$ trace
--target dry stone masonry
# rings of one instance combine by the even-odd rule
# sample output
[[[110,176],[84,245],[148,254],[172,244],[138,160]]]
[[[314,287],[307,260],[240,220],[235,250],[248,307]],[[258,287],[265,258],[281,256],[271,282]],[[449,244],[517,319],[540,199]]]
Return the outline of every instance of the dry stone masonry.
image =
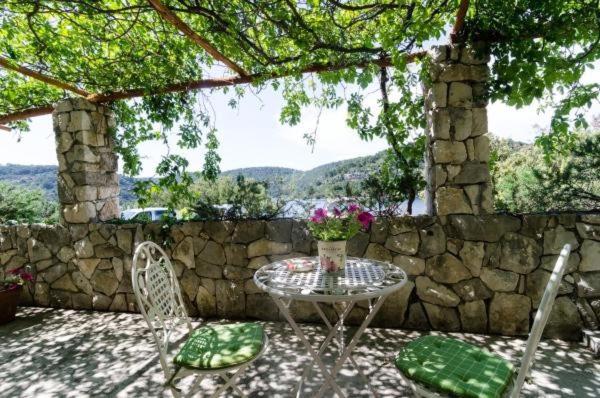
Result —
[[[349,241],[349,255],[393,262],[407,271],[410,280],[404,288],[387,299],[373,325],[426,330],[460,331],[509,335],[526,335],[559,252],[564,243],[570,242],[574,249],[545,333],[547,337],[579,339],[582,327],[597,328],[600,314],[600,213],[583,214],[529,215],[453,215],[441,217],[424,216],[376,220],[368,233],[360,233]],[[286,258],[316,254],[316,244],[310,237],[304,222],[283,219],[274,221],[208,222],[189,222],[173,226],[165,232],[158,223],[143,224],[76,224],[51,226],[39,225],[0,226],[0,275],[25,264],[32,264],[36,275],[36,282],[23,298],[26,303],[51,307],[121,311],[137,311],[131,285],[132,258],[136,245],[145,240],[152,240],[163,246],[172,259],[190,315],[244,319],[282,320],[278,310],[270,298],[256,287],[252,279],[254,271],[267,263]],[[307,303],[293,303],[292,310],[296,319],[309,322],[319,322],[318,314]],[[353,309],[349,322],[359,321],[366,311],[366,302]]]
[[[427,129],[428,142],[426,155],[427,199],[428,213],[440,215],[457,214],[484,214],[493,212],[493,204],[491,180],[488,165],[490,150],[490,142],[487,135],[486,86],[489,71],[487,65],[489,58],[482,47],[446,46],[436,46],[432,51],[429,72],[431,80],[425,86]]]
[[[57,155],[59,168],[58,175],[58,190],[61,222],[67,224],[82,224],[119,218],[119,189],[117,169],[117,156],[114,152],[114,142],[110,130],[115,127],[112,112],[104,106],[95,104],[80,98],[63,100],[55,105],[53,116]]]

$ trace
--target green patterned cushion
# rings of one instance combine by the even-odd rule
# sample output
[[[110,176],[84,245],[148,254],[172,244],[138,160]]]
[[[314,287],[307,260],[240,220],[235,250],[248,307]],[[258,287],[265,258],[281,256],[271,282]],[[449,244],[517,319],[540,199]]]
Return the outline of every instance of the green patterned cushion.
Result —
[[[461,397],[484,398],[494,398],[501,397],[511,380],[514,370],[513,364],[474,345],[454,339],[435,336],[425,336],[408,343],[398,354],[395,361],[395,366],[408,377],[424,385],[433,390]]]
[[[239,323],[235,324],[217,325],[200,327],[192,332],[174,359],[174,363],[183,367],[207,370],[225,368],[241,364],[255,358],[263,346],[263,327],[255,323]]]

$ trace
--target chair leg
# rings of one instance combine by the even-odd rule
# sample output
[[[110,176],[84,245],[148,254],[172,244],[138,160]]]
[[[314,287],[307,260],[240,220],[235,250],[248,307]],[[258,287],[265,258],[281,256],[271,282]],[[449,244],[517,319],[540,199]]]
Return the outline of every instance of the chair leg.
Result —
[[[246,365],[239,368],[230,378],[225,375],[226,374],[221,374],[221,377],[227,382],[219,388],[211,397],[215,398],[219,396],[223,393],[230,387],[231,387],[235,390],[236,390],[235,385],[236,384],[234,384],[236,380],[243,372],[248,366],[250,364],[246,364]],[[242,396],[246,396],[243,394],[242,392]]]
[[[197,375],[191,387],[186,395],[186,397],[190,397],[193,396],[194,393],[196,389],[197,389],[201,382],[205,377],[205,375]]]

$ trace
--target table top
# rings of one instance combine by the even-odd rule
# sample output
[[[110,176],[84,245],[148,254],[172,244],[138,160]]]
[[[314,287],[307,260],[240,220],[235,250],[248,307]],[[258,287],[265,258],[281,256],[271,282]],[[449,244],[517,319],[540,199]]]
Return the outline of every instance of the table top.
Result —
[[[374,260],[359,258],[348,258],[345,269],[337,273],[329,273],[323,272],[319,265],[319,257],[303,257],[278,261],[264,266],[255,272],[254,281],[259,288],[273,295],[304,301],[331,302],[370,299],[390,294],[399,289],[406,283],[407,277],[404,271],[398,266],[388,263]],[[289,271],[289,265],[308,264],[315,268],[307,272]]]

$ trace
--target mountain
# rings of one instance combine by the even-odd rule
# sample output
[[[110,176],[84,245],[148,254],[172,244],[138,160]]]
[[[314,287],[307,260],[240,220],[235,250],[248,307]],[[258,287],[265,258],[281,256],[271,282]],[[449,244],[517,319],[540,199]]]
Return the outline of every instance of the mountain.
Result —
[[[239,174],[246,178],[267,182],[270,194],[274,197],[289,199],[319,199],[340,196],[350,196],[354,193],[359,192],[362,181],[369,175],[377,171],[380,164],[383,160],[385,151],[373,155],[344,160],[325,164],[306,171],[279,167],[256,167],[233,169],[221,173],[221,177],[235,179]],[[26,187],[42,189],[50,199],[56,200],[56,176],[57,166],[19,165],[8,164],[0,167],[0,181],[7,181]],[[491,135],[491,146],[497,160],[501,160],[519,151],[532,145],[508,139],[496,137]],[[136,198],[133,192],[133,184],[137,179],[120,175],[122,203],[133,202]],[[195,174],[195,178],[199,178],[199,174]]]
[[[51,165],[23,165],[8,164],[4,165],[0,165],[0,181],[12,183],[24,187],[32,189],[39,189],[43,191],[48,199],[57,201],[57,183],[56,179],[57,173],[57,166]],[[135,178],[124,176],[119,176],[121,189],[120,198],[121,203],[125,203],[135,201],[136,197],[133,191],[133,185],[136,180]]]
[[[340,195],[345,195],[351,191],[358,190],[362,181],[370,174],[376,170],[384,155],[384,150],[374,155],[349,159],[325,164],[306,171],[302,171],[288,168],[272,167],[259,167],[234,169],[221,173],[222,177],[236,178],[239,174],[249,179],[265,181],[269,184],[269,191],[273,196],[278,197],[301,199],[330,197]]]

